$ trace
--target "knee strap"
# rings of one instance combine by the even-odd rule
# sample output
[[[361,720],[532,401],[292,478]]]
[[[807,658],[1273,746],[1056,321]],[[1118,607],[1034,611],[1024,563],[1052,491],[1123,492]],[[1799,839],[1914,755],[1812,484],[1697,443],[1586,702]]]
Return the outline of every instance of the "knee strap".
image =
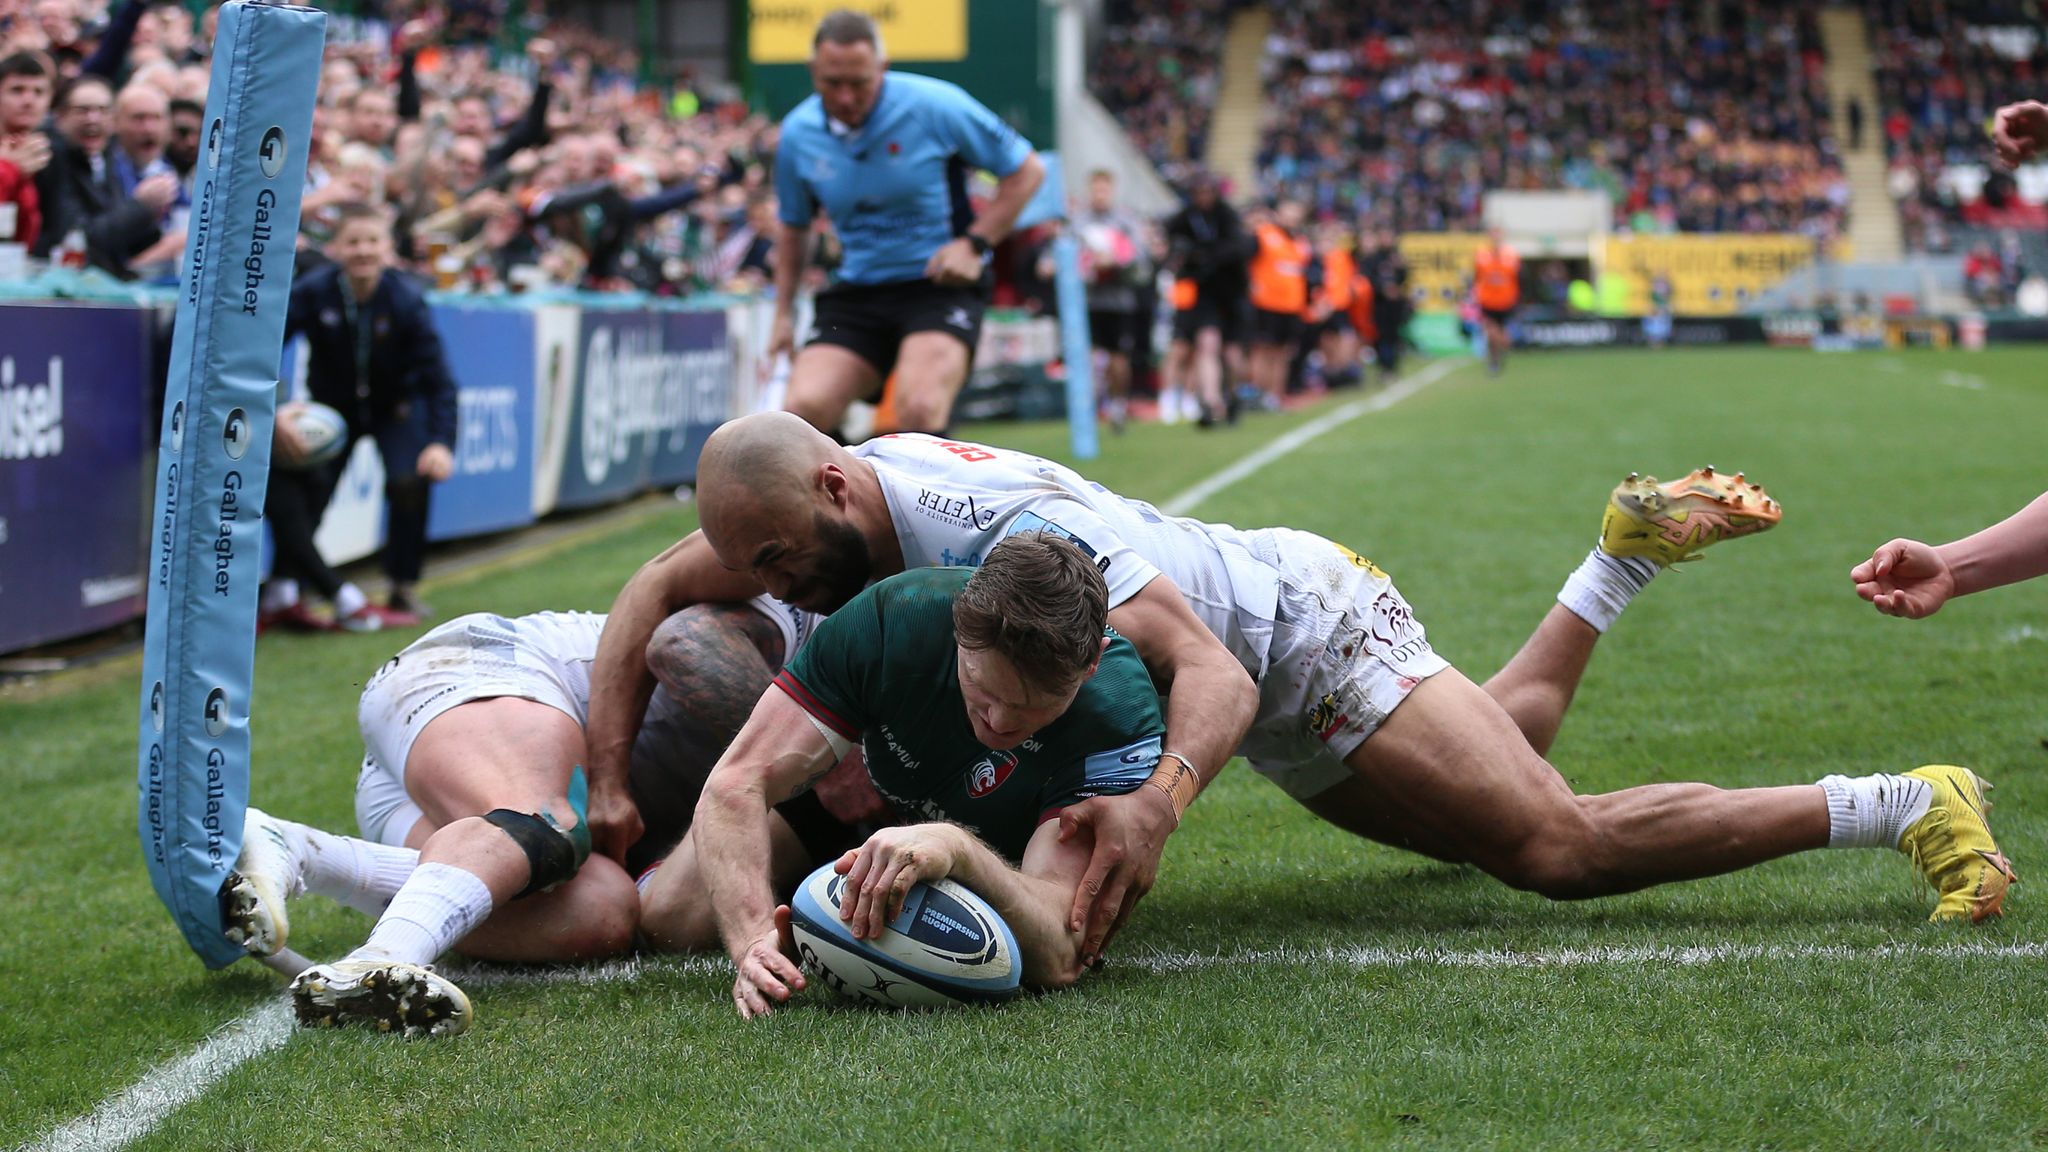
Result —
[[[548,890],[572,878],[591,853],[591,839],[587,824],[587,781],[580,765],[572,773],[568,798],[577,823],[566,832],[551,812],[525,813],[500,808],[485,814],[484,819],[504,831],[529,859],[530,881],[513,899],[523,898],[535,892]]]

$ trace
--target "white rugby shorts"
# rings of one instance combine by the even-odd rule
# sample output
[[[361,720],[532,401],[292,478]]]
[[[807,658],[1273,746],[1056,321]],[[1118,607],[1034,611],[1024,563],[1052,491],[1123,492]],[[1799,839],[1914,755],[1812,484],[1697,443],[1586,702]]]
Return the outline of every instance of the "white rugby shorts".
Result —
[[[1254,553],[1281,572],[1281,583],[1266,671],[1260,681],[1259,711],[1240,749],[1253,769],[1299,800],[1314,796],[1352,775],[1343,759],[1364,742],[1419,682],[1450,665],[1431,648],[1422,625],[1387,574],[1370,561],[1319,536],[1291,529],[1265,529],[1244,534]]]
[[[365,838],[400,846],[423,813],[407,794],[404,771],[414,742],[432,720],[460,704],[497,697],[519,697],[557,708],[581,726],[587,722],[590,668],[606,619],[603,614],[542,612],[514,618],[478,613],[455,618],[432,629],[384,664],[364,688],[359,705],[359,725],[366,750],[355,794],[358,824]],[[794,654],[815,624],[816,617],[763,595],[748,602],[781,630],[786,659]]]

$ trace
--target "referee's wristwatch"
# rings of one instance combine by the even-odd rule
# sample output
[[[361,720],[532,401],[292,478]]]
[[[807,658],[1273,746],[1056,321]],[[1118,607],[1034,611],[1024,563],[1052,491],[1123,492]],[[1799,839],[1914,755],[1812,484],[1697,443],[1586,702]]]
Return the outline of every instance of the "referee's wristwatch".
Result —
[[[976,255],[985,265],[990,261],[992,253],[992,245],[987,239],[977,234],[969,232],[964,235]]]

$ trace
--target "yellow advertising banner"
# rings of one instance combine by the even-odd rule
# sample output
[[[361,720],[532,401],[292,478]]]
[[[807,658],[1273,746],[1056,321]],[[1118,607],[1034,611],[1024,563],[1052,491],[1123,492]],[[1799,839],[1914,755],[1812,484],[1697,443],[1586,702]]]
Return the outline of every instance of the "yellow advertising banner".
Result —
[[[968,47],[967,0],[753,0],[749,5],[749,57],[756,64],[806,63],[810,57],[813,37],[819,22],[829,11],[844,8],[866,12],[874,19],[882,35],[885,52],[890,60],[912,62],[950,62],[965,59]]]
[[[1420,312],[1455,312],[1467,293],[1473,270],[1473,254],[1486,240],[1481,233],[1411,233],[1400,236],[1399,247],[1410,268],[1410,291]]]
[[[1670,283],[1672,311],[1685,316],[1734,315],[1752,298],[1815,260],[1815,241],[1796,234],[1730,235],[1613,236],[1592,245],[1596,276],[1621,278],[1627,303],[1622,315],[1648,315],[1652,285],[1660,275]],[[1472,272],[1472,254],[1485,240],[1479,233],[1418,233],[1401,236],[1399,244],[1411,268],[1410,285],[1420,311],[1455,311],[1467,292]]]
[[[1734,314],[1757,295],[1814,261],[1816,244],[1811,238],[1795,234],[1765,234],[1757,235],[1681,235],[1609,237],[1604,244],[1603,274],[1622,276],[1627,285],[1628,315],[1648,314],[1652,285],[1660,275],[1670,283],[1672,312],[1679,315],[1710,316]]]

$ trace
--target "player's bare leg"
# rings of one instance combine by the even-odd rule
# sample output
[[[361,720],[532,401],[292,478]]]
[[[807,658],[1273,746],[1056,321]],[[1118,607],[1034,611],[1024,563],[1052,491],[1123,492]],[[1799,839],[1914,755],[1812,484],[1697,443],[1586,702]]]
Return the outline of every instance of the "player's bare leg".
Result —
[[[1981,920],[2001,913],[2004,894],[2016,877],[1990,833],[1984,783],[1965,768],[1938,766],[1858,777],[1829,776],[1815,784],[1725,790],[1703,783],[1652,784],[1599,795],[1576,796],[1555,768],[1533,751],[1495,700],[1451,668],[1424,680],[1345,761],[1354,775],[1303,803],[1339,827],[1443,859],[1473,863],[1507,884],[1555,899],[1582,899],[1725,873],[1798,852],[1819,848],[1891,848],[1906,854],[1942,896],[1931,918]]]
[[[413,744],[406,770],[407,790],[436,830],[419,843],[422,865],[441,861],[474,873],[491,889],[497,929],[463,945],[464,952],[480,958],[521,961],[582,959],[622,952],[630,943],[637,906],[629,876],[610,858],[592,855],[559,890],[567,898],[552,901],[538,891],[524,900],[513,899],[533,880],[529,858],[514,839],[484,816],[496,810],[544,814],[567,829],[577,822],[568,798],[572,770],[587,759],[582,730],[572,717],[548,705],[512,696],[468,702],[435,718]]]
[[[1599,639],[1632,600],[1665,567],[1699,558],[1703,549],[1719,541],[1763,531],[1778,523],[1782,510],[1761,488],[1739,473],[1727,476],[1707,467],[1664,485],[1632,474],[1614,491],[1603,519],[1601,540],[1560,591],[1559,598],[1518,653],[1484,685],[1540,755],[1549,751]]]
[[[877,395],[882,378],[873,365],[852,351],[836,345],[813,343],[804,347],[795,359],[785,395],[784,409],[804,418],[808,423],[829,435],[839,428],[851,403],[859,398]]]
[[[970,363],[970,349],[962,339],[939,330],[909,333],[901,343],[896,369],[895,413],[900,431],[943,434],[949,425],[951,409],[967,379]]]
[[[1208,425],[1224,419],[1227,410],[1224,393],[1222,343],[1220,330],[1212,326],[1199,330],[1193,343],[1193,376],[1203,414],[1203,424]]]
[[[1179,422],[1188,398],[1199,395],[1193,372],[1193,360],[1194,354],[1192,342],[1176,337],[1169,342],[1162,362],[1161,423]]]
[[[1128,419],[1129,398],[1132,373],[1131,359],[1126,353],[1112,352],[1105,357],[1105,380],[1113,431],[1121,433]]]
[[[1513,886],[1559,899],[1587,898],[1726,872],[1829,843],[1828,799],[1819,785],[1733,790],[1702,784],[1658,784],[1597,796],[1576,797],[1558,772],[1533,750],[1495,700],[1453,669],[1426,679],[1346,761],[1355,776],[1307,802],[1326,819],[1357,811],[1377,813],[1378,830],[1401,829],[1420,849],[1444,859],[1468,861]]]

